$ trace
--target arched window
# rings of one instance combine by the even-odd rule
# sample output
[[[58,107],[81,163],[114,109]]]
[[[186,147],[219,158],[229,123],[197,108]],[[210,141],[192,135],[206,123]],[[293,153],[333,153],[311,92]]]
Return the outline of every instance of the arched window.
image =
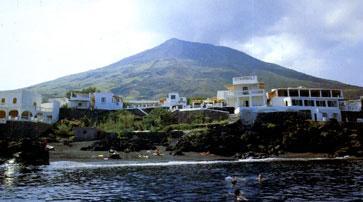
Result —
[[[28,120],[32,117],[32,113],[28,111],[24,111],[23,113],[22,111],[21,118],[27,120]]]
[[[16,104],[17,102],[17,98],[13,98],[13,104]]]
[[[0,111],[0,119],[2,119],[6,118],[6,112],[1,110]]]
[[[17,110],[12,110],[9,112],[9,116],[13,119],[17,118],[19,113]]]

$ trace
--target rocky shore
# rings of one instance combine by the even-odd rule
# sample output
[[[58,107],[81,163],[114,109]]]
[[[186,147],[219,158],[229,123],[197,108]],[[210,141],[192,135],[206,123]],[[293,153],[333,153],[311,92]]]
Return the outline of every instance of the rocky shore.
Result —
[[[270,157],[288,157],[297,155],[302,156],[335,157],[351,156],[363,157],[363,123],[339,123],[333,119],[327,122],[314,122],[307,120],[303,114],[295,113],[269,113],[259,115],[252,126],[243,125],[240,121],[228,122],[228,121],[194,124],[171,124],[152,130],[132,131],[123,129],[121,133],[101,131],[97,133],[97,137],[95,141],[85,143],[72,141],[72,139],[63,139],[69,137],[71,125],[67,126],[66,130],[58,125],[57,130],[67,134],[60,139],[51,134],[53,130],[44,130],[36,135],[29,136],[25,135],[4,136],[0,141],[0,159],[16,158],[20,163],[37,165],[49,163],[49,152],[47,146],[47,140],[53,141],[49,144],[55,147],[55,151],[51,151],[50,160],[101,160],[111,158],[124,160],[150,158],[162,160],[169,160],[188,159],[186,160],[265,158]],[[72,124],[80,122],[72,121]]]
[[[38,165],[49,164],[49,153],[47,147],[47,135],[51,129],[51,125],[41,123],[29,122],[9,121],[5,124],[0,124],[0,136],[1,134],[0,143],[0,159],[0,164],[8,159],[15,159],[16,162],[26,165]]]
[[[233,123],[217,124],[211,124],[204,127],[190,130],[161,132],[131,132],[121,137],[114,134],[106,135],[92,145],[82,148],[83,150],[100,151],[106,151],[111,149],[123,152],[135,152],[143,150],[154,150],[158,146],[164,146],[169,154],[174,155],[182,155],[187,152],[193,152],[211,154],[227,157],[239,158],[261,158],[283,156],[287,154],[300,153],[309,153],[322,154],[328,157],[346,156],[347,155],[361,157],[363,156],[363,124],[356,124],[339,123],[333,120],[323,123],[312,122],[305,120],[304,116],[294,113],[272,113],[259,116],[257,120],[253,126],[244,126],[238,121]]]

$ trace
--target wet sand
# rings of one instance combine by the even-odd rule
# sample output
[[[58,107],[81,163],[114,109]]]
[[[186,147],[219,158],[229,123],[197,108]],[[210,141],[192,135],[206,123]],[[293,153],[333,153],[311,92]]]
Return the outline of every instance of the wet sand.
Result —
[[[123,152],[118,152],[121,158],[119,161],[127,160],[128,161],[143,161],[141,160],[150,161],[192,161],[190,160],[197,161],[226,160],[236,160],[232,157],[228,157],[220,156],[212,154],[192,152],[184,152],[183,155],[175,156],[170,154],[170,151],[165,151],[165,147],[159,146],[158,147],[161,155],[155,155],[153,150],[144,150],[137,152],[131,152],[127,153]],[[64,145],[61,143],[50,143],[51,146],[54,146],[55,150],[50,151],[50,162],[61,161],[76,161],[80,162],[95,161],[107,161],[109,156],[109,151],[82,151],[81,148],[91,145],[94,141],[89,141],[87,142],[74,142],[69,146]]]

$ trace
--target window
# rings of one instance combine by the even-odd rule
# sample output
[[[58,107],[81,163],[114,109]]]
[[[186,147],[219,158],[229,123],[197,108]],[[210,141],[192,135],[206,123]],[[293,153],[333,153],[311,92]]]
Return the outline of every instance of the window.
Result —
[[[82,103],[78,103],[78,106],[81,107],[82,105]]]
[[[289,89],[289,96],[294,97],[298,97],[299,95],[298,90],[294,89]]]
[[[332,118],[335,119],[339,118],[338,117],[338,114],[337,113],[333,113],[333,114]]]
[[[287,97],[288,95],[287,90],[285,89],[279,89],[278,92],[278,96],[281,97]]]
[[[16,104],[17,102],[17,98],[13,98],[13,104]]]
[[[321,107],[326,107],[326,102],[324,101],[316,101],[316,106]]]
[[[106,102],[106,98],[104,97],[102,97],[101,100],[102,103],[105,103]]]
[[[338,106],[337,101],[328,101],[327,104],[328,102],[328,107],[337,107]]]
[[[303,106],[303,104],[302,100],[294,100],[293,98],[292,102],[292,106]]]
[[[173,100],[176,99],[176,95],[171,95],[171,99]]]
[[[248,89],[248,87],[243,87],[243,91],[247,91]]]
[[[330,90],[322,90],[321,93],[322,93],[322,97],[331,97],[331,94]]]
[[[309,94],[309,90],[300,90],[300,96],[303,97],[309,97],[310,95]]]
[[[304,100],[304,105],[307,106],[315,106],[315,104],[313,100]]]
[[[320,97],[320,90],[311,90],[311,97]]]
[[[332,90],[332,97],[341,97],[341,91],[339,90]]]
[[[5,98],[2,98],[1,100],[1,104],[5,104]]]

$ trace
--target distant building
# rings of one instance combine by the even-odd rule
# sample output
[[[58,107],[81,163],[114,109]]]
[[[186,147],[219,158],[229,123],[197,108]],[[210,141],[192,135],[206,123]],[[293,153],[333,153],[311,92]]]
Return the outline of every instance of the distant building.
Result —
[[[187,104],[187,100],[186,97],[180,97],[178,93],[174,92],[173,93],[169,93],[168,96],[165,101],[162,105],[164,107],[166,107],[170,109],[170,110],[181,109],[186,108]]]
[[[123,102],[121,97],[117,96],[116,97],[113,93],[109,93],[100,92],[96,93],[93,93],[91,97],[92,103],[94,109],[111,110],[118,110],[123,108]]]
[[[37,120],[43,122],[47,123],[52,124],[58,121],[59,117],[59,110],[61,106],[59,101],[54,100],[53,102],[43,103],[42,103],[40,107],[40,111],[37,114]]]
[[[363,97],[359,98],[361,99],[353,100],[346,100],[345,99],[344,104],[345,105],[341,106],[341,110],[343,111],[358,112],[362,111],[363,99]]]
[[[60,107],[67,106],[69,101],[68,98],[64,97],[60,98],[49,98],[48,101],[49,103],[53,103],[55,101],[59,103]]]
[[[137,108],[142,108],[140,109],[147,108],[152,108],[161,107],[161,105],[160,101],[156,100],[129,100],[124,104],[125,106],[124,108],[132,109]]]
[[[4,123],[8,120],[25,121],[38,121],[48,123],[53,123],[58,120],[59,108],[59,102],[49,103],[42,103],[42,97],[38,94],[27,90],[23,90],[4,91],[0,92],[0,122]]]
[[[91,105],[91,95],[89,94],[75,93],[71,93],[71,95],[69,99],[68,100],[68,106],[69,108],[82,109],[90,109]]]
[[[344,99],[342,90],[338,89],[332,89],[310,88],[299,87],[297,88],[286,88],[272,89],[268,94],[269,105],[273,109],[277,111],[306,111],[310,112],[312,120],[319,121],[326,121],[333,118],[341,122],[341,114],[340,107],[343,100]]]
[[[223,107],[225,106],[224,99],[219,99],[216,97],[212,97],[214,98],[200,99],[192,99],[190,104],[191,106],[191,108],[204,108],[219,107]]]
[[[240,77],[234,77],[232,85],[228,85],[225,87],[229,90],[225,91],[217,91],[217,98],[225,100],[227,106],[235,107],[237,114],[240,110],[240,108],[262,107],[266,106],[266,102],[267,100],[265,90],[265,86],[263,82],[259,82],[257,76],[244,76]]]
[[[4,91],[0,92],[0,119],[11,120],[33,120],[37,113],[41,104],[42,99],[41,95],[35,93],[27,90],[15,90],[11,91]]]

